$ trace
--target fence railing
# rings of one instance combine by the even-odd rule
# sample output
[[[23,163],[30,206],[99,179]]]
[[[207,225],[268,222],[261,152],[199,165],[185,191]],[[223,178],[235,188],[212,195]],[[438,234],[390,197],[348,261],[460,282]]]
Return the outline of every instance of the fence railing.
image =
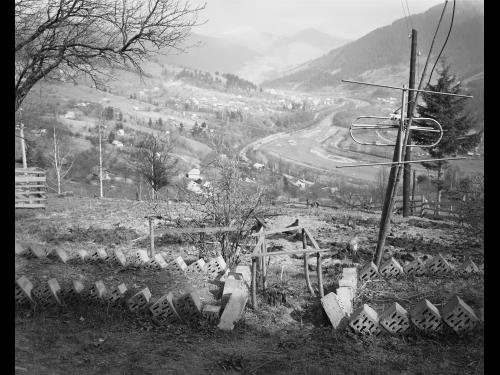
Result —
[[[15,168],[15,208],[46,208],[46,202],[47,198],[46,193],[46,175],[45,171],[34,168],[21,169],[23,168]]]

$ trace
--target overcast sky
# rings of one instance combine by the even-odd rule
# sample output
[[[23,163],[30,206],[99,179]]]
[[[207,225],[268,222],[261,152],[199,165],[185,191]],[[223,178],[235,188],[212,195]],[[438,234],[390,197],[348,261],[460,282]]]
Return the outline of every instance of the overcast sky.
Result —
[[[207,4],[200,18],[208,21],[205,25],[195,28],[194,32],[212,35],[217,35],[236,32],[249,29],[280,35],[288,35],[305,28],[315,28],[335,36],[356,39],[377,28],[391,23],[395,20],[404,17],[403,8],[404,0],[205,0]],[[406,0],[411,14],[420,13],[435,5],[444,4],[444,0]],[[453,4],[449,1],[448,8]],[[461,0],[457,0],[458,7]]]

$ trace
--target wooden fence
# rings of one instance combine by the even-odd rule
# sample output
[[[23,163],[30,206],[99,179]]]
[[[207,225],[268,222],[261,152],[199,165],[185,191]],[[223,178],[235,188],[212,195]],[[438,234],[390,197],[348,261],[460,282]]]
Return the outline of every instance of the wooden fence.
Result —
[[[15,172],[15,208],[46,208],[46,176],[45,171],[34,168],[21,169],[16,167]]]

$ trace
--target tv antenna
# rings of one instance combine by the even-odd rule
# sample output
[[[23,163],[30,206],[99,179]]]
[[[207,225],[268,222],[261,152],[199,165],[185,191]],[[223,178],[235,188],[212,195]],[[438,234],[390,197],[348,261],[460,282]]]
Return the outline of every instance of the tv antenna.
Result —
[[[383,207],[376,252],[374,256],[374,261],[378,268],[382,258],[383,250],[393,208],[396,191],[399,180],[402,165],[412,163],[418,163],[436,161],[468,159],[465,157],[451,157],[434,159],[407,161],[403,161],[403,154],[409,147],[416,147],[431,148],[437,146],[441,141],[444,131],[441,126],[436,120],[430,118],[410,117],[405,119],[405,111],[407,103],[406,97],[411,91],[418,93],[422,92],[435,95],[444,95],[468,98],[473,96],[467,95],[441,92],[409,88],[405,84],[403,87],[384,85],[343,79],[341,82],[399,90],[401,91],[401,108],[400,115],[393,115],[388,117],[376,116],[359,116],[352,123],[349,130],[351,137],[354,142],[363,145],[386,146],[394,146],[395,150],[392,162],[370,163],[336,166],[336,168],[341,168],[383,165],[390,165],[391,169]],[[413,145],[408,143],[410,131],[417,132],[433,132],[439,134],[437,139],[431,143],[422,145]],[[360,131],[375,131],[377,136],[384,139],[385,143],[362,141],[355,137],[353,132]],[[382,138],[378,132],[387,130],[388,129],[397,129],[397,136],[395,142]],[[357,123],[358,120],[369,121],[374,120],[375,124]],[[421,124],[412,126],[413,121]],[[426,122],[428,126],[424,126]]]

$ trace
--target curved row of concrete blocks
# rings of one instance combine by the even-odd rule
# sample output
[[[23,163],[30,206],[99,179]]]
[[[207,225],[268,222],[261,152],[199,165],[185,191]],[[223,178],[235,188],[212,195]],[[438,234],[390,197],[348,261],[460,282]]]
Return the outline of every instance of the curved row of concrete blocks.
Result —
[[[378,335],[383,332],[387,332],[391,334],[400,334],[406,332],[412,325],[419,330],[426,332],[439,332],[443,330],[444,323],[457,333],[470,332],[484,322],[484,309],[480,308],[477,313],[458,296],[454,296],[446,302],[441,311],[427,299],[421,301],[411,308],[409,312],[396,302],[383,311],[380,315],[371,307],[365,304],[357,310],[353,312],[353,302],[355,297],[358,279],[356,268],[344,268],[336,293],[331,292],[320,300],[322,305],[334,329],[341,329],[348,325],[356,333],[368,335]]]
[[[248,266],[237,266],[234,272],[230,272],[222,256],[212,259],[206,264],[202,258],[187,267],[181,256],[168,264],[158,256],[152,261],[144,259],[144,253],[139,252],[135,263],[155,268],[167,269],[175,274],[184,274],[188,272],[196,272],[205,273],[212,278],[217,278],[224,283],[221,305],[202,305],[197,291],[189,292],[175,299],[171,291],[154,301],[148,287],[131,296],[125,284],[121,284],[108,289],[102,280],[96,281],[90,288],[86,289],[82,282],[73,280],[72,285],[62,288],[54,277],[46,283],[34,288],[32,283],[24,276],[16,280],[15,293],[16,303],[21,304],[30,303],[43,308],[55,305],[70,306],[77,302],[81,302],[107,306],[121,306],[126,305],[132,314],[149,310],[152,320],[159,325],[173,323],[177,321],[196,325],[203,319],[213,323],[219,322],[218,327],[224,330],[229,330],[234,327],[234,323],[241,318],[248,299],[248,289],[250,270]]]
[[[444,274],[456,272],[466,274],[479,273],[484,272],[484,264],[478,267],[472,260],[468,260],[459,267],[457,267],[448,262],[441,254],[437,255],[424,261],[422,259],[418,258],[402,266],[396,259],[392,257],[383,263],[379,268],[372,262],[366,264],[361,270],[359,274],[359,280],[362,282],[372,279],[380,275],[389,278],[396,277],[404,274],[409,275],[420,276],[428,274]]]

